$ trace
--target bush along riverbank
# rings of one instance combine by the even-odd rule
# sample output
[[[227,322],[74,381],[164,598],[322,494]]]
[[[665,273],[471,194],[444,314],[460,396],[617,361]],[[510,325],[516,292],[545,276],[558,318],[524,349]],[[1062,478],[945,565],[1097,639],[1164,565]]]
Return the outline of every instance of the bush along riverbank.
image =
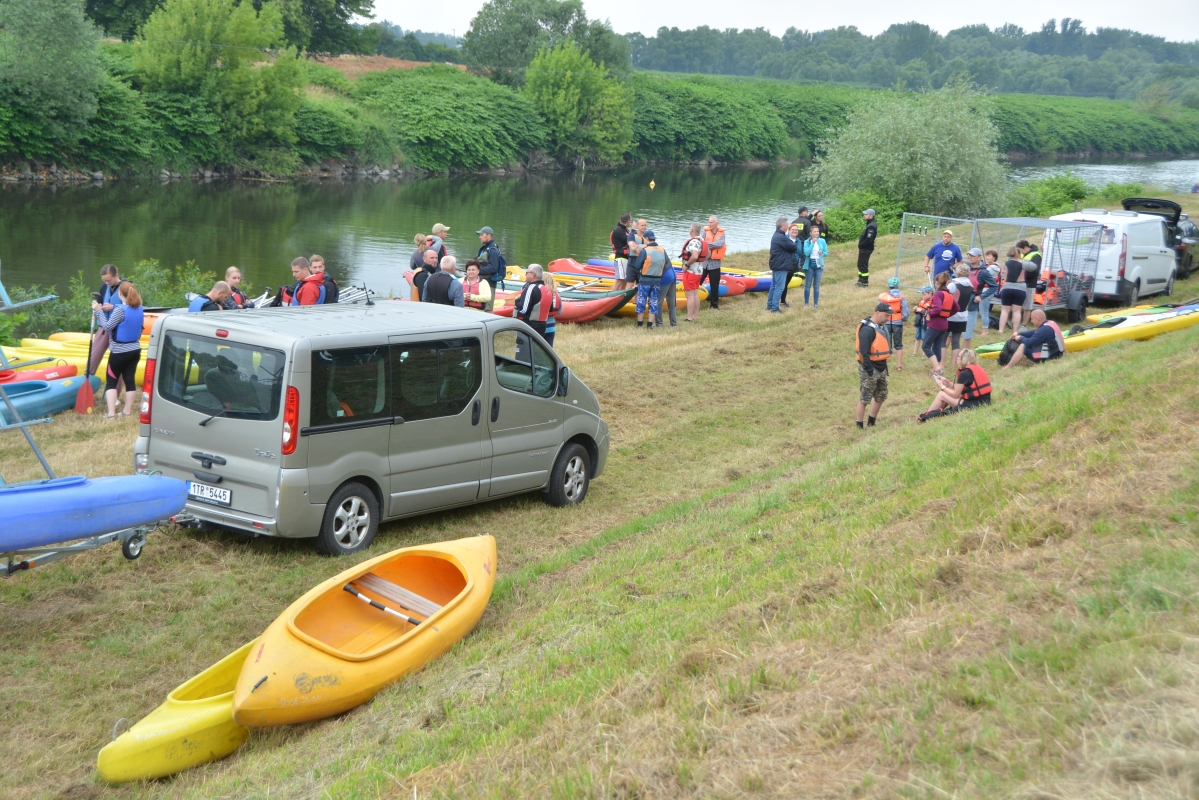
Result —
[[[276,73],[246,97],[239,94],[243,77],[229,76],[222,93],[201,73],[189,81],[153,75],[178,76],[134,43],[102,45],[102,72],[93,115],[73,134],[61,125],[22,114],[20,109],[0,98],[0,181],[77,182],[136,175],[164,178],[287,178],[306,175],[396,177],[434,172],[538,170],[634,163],[712,164],[805,161],[815,156],[830,130],[843,126],[854,108],[869,108],[894,93],[827,85],[803,85],[767,80],[637,73],[620,82],[600,70],[588,78],[593,96],[580,112],[552,100],[570,87],[541,85],[538,96],[445,65],[371,72],[351,79],[336,68],[281,52],[275,56]],[[1001,95],[986,98],[985,106],[998,131],[997,150],[1012,156],[1145,154],[1175,156],[1199,153],[1199,112],[1183,108],[1141,109],[1128,102],[1102,99]],[[231,65],[214,61],[213,70],[228,71]]]

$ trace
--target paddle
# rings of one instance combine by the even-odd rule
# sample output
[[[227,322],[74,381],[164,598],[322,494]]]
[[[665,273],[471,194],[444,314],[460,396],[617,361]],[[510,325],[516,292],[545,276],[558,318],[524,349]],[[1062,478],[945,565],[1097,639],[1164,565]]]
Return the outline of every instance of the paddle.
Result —
[[[95,316],[93,312],[89,326],[89,344],[84,380],[77,393],[74,409],[76,413],[84,415],[93,413],[95,400],[93,391],[90,381],[90,366],[92,358],[92,347],[94,340]]]
[[[415,626],[421,624],[421,621],[400,613],[373,600],[363,595],[352,587],[350,584],[346,584],[343,589],[359,599],[376,608],[396,616],[409,623]]]

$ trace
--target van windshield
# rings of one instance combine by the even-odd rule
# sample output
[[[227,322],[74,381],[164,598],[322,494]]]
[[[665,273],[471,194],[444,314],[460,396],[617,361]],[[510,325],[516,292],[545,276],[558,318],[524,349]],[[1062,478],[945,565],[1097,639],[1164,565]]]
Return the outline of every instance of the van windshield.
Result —
[[[271,420],[278,416],[285,359],[284,352],[179,332],[167,332],[158,362],[157,371],[158,393],[163,399],[198,412],[210,414],[223,412],[222,417],[236,419]]]

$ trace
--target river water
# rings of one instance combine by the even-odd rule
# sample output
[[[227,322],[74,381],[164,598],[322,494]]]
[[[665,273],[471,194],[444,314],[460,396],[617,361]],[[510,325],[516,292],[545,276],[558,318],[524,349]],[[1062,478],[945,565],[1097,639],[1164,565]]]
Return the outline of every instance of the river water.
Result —
[[[166,267],[192,260],[219,275],[229,265],[239,265],[252,285],[259,288],[290,280],[289,264],[295,256],[321,253],[338,280],[364,281],[379,292],[400,291],[416,234],[441,222],[452,227],[447,247],[461,259],[473,257],[479,244],[475,229],[491,226],[509,263],[528,264],[570,255],[582,261],[605,253],[608,233],[623,210],[645,218],[671,250],[681,246],[688,224],[718,214],[733,251],[765,249],[777,215],[794,215],[800,204],[816,207],[828,202],[818,187],[805,180],[798,166],[753,169],[737,167],[710,169],[636,168],[614,172],[567,172],[508,177],[457,176],[405,181],[334,181],[279,184],[243,182],[118,182],[63,188],[0,184],[0,277],[8,286],[53,285],[64,291],[70,277],[83,270],[90,283],[105,262],[125,267],[142,258],[156,258]],[[1199,160],[1066,164],[1023,164],[1011,170],[1016,181],[1072,170],[1090,183],[1135,182],[1186,192],[1199,178]]]

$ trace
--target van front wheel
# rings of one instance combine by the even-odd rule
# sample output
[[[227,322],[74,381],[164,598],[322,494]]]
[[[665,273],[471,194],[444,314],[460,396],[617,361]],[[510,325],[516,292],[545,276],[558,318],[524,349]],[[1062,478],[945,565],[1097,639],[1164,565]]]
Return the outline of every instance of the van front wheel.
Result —
[[[364,485],[352,482],[341,486],[329,500],[320,531],[314,544],[317,551],[323,554],[335,556],[347,555],[367,548],[372,542],[377,530],[378,520],[378,504],[374,494]]]
[[[551,473],[549,485],[545,495],[546,501],[552,506],[558,507],[581,504],[585,498],[589,487],[591,465],[589,456],[585,448],[575,442],[564,447],[557,458]]]

